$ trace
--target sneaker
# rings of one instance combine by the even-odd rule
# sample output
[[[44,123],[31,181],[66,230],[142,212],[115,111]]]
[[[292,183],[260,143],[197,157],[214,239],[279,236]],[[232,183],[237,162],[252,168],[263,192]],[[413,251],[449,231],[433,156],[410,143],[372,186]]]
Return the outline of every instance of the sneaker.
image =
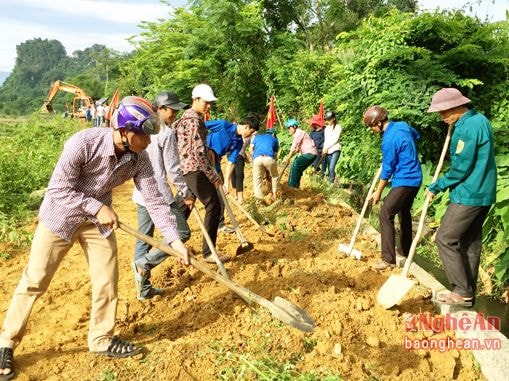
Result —
[[[382,260],[383,261],[376,262],[376,263],[372,265],[372,268],[379,271],[384,270],[390,268],[394,268],[395,266],[395,264],[391,264]]]
[[[163,293],[163,289],[158,288],[154,287],[152,287],[148,290],[149,291],[142,294],[143,295],[139,294],[137,297],[137,299],[141,301],[150,299],[154,297],[155,296],[164,294]]]
[[[235,231],[234,229],[227,226],[225,225],[223,225],[218,228],[218,232],[226,233],[231,234],[229,233],[234,233]]]

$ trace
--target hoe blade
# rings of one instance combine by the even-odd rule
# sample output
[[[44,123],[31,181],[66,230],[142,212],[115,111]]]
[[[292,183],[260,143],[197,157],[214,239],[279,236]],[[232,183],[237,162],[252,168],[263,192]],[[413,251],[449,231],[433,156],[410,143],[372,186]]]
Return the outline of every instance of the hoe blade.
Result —
[[[254,245],[252,243],[245,241],[244,241],[237,247],[236,252],[236,256],[238,256],[250,251],[254,248]]]
[[[280,297],[275,297],[274,302],[271,304],[276,307],[271,309],[272,315],[276,318],[300,330],[307,332],[313,332],[315,327],[315,323],[309,314],[303,309],[299,307],[285,299]]]

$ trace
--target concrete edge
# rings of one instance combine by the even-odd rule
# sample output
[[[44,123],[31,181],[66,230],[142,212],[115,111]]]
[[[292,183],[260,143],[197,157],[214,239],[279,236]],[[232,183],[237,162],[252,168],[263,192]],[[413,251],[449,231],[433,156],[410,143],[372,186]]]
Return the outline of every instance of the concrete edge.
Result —
[[[476,329],[460,330],[458,327],[455,331],[456,336],[463,339],[469,339],[472,343],[473,339],[483,346],[489,341],[501,346],[499,349],[488,349],[478,350],[470,349],[474,357],[479,364],[482,373],[488,381],[507,381],[509,378],[509,339],[503,335],[500,331],[489,329]],[[415,277],[421,285],[430,289],[432,293],[432,302],[436,311],[442,315],[449,314],[457,319],[469,319],[463,321],[470,327],[489,327],[490,325],[483,315],[469,309],[460,308],[456,308],[434,301],[438,295],[449,290],[434,277],[414,262],[413,262],[410,267],[409,273]],[[362,232],[368,235],[374,240],[378,247],[381,247],[380,233],[364,220],[362,227]],[[397,266],[402,268],[405,258],[397,256]]]

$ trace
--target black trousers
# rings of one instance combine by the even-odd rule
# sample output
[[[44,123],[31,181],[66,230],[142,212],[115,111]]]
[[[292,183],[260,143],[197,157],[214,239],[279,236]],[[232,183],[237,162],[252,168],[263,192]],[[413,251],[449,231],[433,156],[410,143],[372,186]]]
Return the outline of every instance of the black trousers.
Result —
[[[238,155],[234,168],[231,179],[232,187],[238,191],[236,192],[243,192],[244,184],[244,177],[245,159],[242,155]]]
[[[482,242],[482,227],[491,206],[467,206],[459,204],[451,203],[448,207],[436,235],[436,242],[446,275],[453,289],[452,291],[464,297],[471,297],[475,296]]]
[[[384,200],[379,217],[381,232],[381,244],[382,258],[386,263],[396,264],[395,232],[394,221],[396,215],[398,215],[400,226],[400,243],[398,248],[401,255],[408,256],[412,241],[412,226],[411,207],[419,189],[418,187],[393,187]]]
[[[223,198],[221,196],[219,189],[216,189],[217,195],[219,200],[220,208],[219,226],[221,226],[221,227],[225,225],[225,217],[224,219],[225,206]],[[222,181],[224,182],[224,178],[223,174],[221,170],[217,170],[217,172]]]
[[[202,171],[193,171],[184,175],[187,184],[193,194],[204,204],[206,212],[204,219],[204,225],[209,235],[212,242],[215,246],[217,238],[218,229],[221,212],[221,206],[216,188]],[[207,257],[211,252],[204,237],[202,245],[202,252],[204,257]]]

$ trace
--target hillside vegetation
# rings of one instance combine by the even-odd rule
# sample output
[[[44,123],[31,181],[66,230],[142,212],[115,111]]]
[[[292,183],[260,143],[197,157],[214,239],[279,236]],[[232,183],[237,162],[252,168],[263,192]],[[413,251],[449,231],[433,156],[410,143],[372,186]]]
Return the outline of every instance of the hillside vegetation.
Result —
[[[490,278],[488,291],[497,294],[509,280],[509,139],[507,129],[509,122],[509,21],[490,23],[467,16],[461,12],[418,13],[415,1],[353,1],[349,2],[297,0],[292,1],[194,0],[185,8],[176,9],[171,18],[144,24],[144,31],[134,44],[136,50],[126,57],[99,45],[75,53],[69,58],[59,41],[31,40],[19,46],[17,64],[11,75],[0,89],[0,114],[27,114],[39,108],[52,80],[63,79],[83,87],[97,98],[111,93],[118,86],[122,94],[138,94],[151,99],[160,89],[172,89],[188,102],[192,88],[196,83],[207,82],[213,87],[219,99],[211,116],[237,119],[250,111],[265,116],[269,96],[274,95],[279,118],[296,117],[302,122],[318,110],[319,99],[323,99],[327,109],[336,111],[343,129],[343,149],[338,171],[342,180],[367,185],[379,163],[379,140],[361,128],[361,114],[370,105],[378,103],[389,109],[391,118],[405,120],[417,129],[422,137],[419,149],[427,178],[433,172],[445,134],[445,127],[436,115],[426,113],[433,93],[442,86],[455,86],[473,101],[473,106],[489,118],[495,130],[497,163],[499,172],[497,201],[485,223],[483,269]],[[447,195],[443,195],[434,204],[429,216],[438,224],[447,203]],[[0,186],[17,188],[11,178]],[[423,203],[421,194],[415,203],[417,208]]]

